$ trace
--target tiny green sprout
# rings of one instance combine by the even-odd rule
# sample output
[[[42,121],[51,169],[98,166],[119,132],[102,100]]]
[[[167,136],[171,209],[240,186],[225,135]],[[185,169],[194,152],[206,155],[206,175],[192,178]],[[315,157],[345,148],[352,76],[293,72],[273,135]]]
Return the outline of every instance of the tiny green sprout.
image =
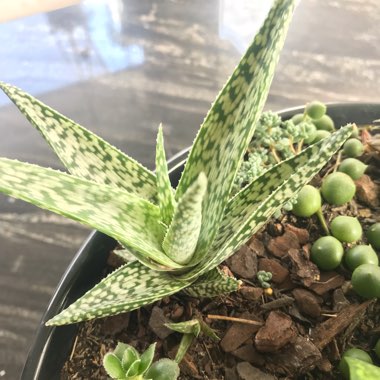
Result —
[[[340,241],[335,238],[331,236],[324,236],[315,241],[311,249],[311,260],[322,270],[328,271],[337,268],[341,263],[344,251],[343,247]]]
[[[311,119],[316,120],[320,119],[321,117],[325,115],[326,111],[326,105],[318,101],[312,101],[306,105],[305,111],[306,113]]]
[[[262,288],[267,289],[271,287],[271,286],[269,282],[272,278],[272,273],[261,270],[262,271],[258,271],[256,276]]]
[[[349,201],[354,197],[356,191],[356,187],[351,177],[344,173],[338,172],[334,172],[325,177],[322,183],[321,192],[324,199],[329,203],[333,205],[340,206]]]
[[[168,359],[162,359],[152,364],[155,350],[156,343],[151,344],[146,351],[140,355],[135,348],[127,344],[119,342],[115,350],[106,354],[103,359],[103,365],[108,375],[113,379],[148,380],[174,380],[178,378],[179,374],[179,369],[178,365],[175,361]]]
[[[324,130],[319,130],[317,129],[313,142],[314,143],[316,143],[331,135],[331,132]]]
[[[352,286],[356,293],[363,297],[368,299],[380,297],[380,267],[376,265],[372,264],[362,264],[355,269],[352,276],[351,280]]]
[[[331,117],[325,114],[321,118],[317,120],[313,120],[314,125],[316,126],[317,130],[325,130],[331,132],[335,131],[335,126],[334,122],[331,118]]]
[[[354,158],[347,158],[343,160],[339,166],[338,171],[345,173],[350,176],[353,180],[356,180],[360,178],[364,173],[368,166],[362,162]]]
[[[367,230],[366,235],[367,238],[369,243],[376,249],[380,249],[380,222],[374,224]]]
[[[214,330],[209,327],[203,320],[199,319],[194,319],[188,321],[176,323],[167,323],[164,325],[172,330],[183,334],[177,353],[175,358],[175,362],[179,364],[181,362],[192,343],[194,339],[198,337],[201,332],[215,341],[219,341],[220,339],[217,335]]]
[[[359,266],[363,264],[369,264],[378,265],[379,261],[378,257],[376,253],[370,245],[357,245],[347,250],[344,256],[344,261],[347,267],[352,271],[353,271]]]
[[[322,202],[321,197],[319,190],[314,187],[310,185],[305,185],[301,190],[296,198],[296,200],[293,206],[292,212],[297,216],[302,217],[309,217],[316,213],[321,207]]]
[[[357,218],[348,216],[336,216],[332,221],[330,225],[330,230],[331,228],[332,235],[342,242],[350,243],[355,242],[360,239],[361,239],[362,235],[362,228],[360,223]]]
[[[344,359],[348,357],[350,358],[354,358],[371,364],[373,363],[371,358],[368,353],[361,349],[357,348],[350,348],[343,353],[342,358],[339,364],[339,369],[345,379],[349,379],[350,378],[349,373],[349,368],[347,363],[348,362]]]
[[[358,139],[354,138],[350,138],[344,143],[343,148],[343,152],[346,156],[354,158],[362,155],[364,151],[364,147],[363,145]]]

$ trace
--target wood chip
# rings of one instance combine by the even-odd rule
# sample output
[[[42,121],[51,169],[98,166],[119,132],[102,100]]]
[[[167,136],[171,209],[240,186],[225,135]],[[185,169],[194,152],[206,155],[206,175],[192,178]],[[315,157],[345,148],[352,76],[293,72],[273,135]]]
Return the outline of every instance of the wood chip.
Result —
[[[337,318],[331,318],[319,325],[312,331],[311,338],[317,348],[321,350],[329,344],[336,336],[344,331],[349,325],[353,323],[358,319],[362,318],[367,308],[374,301],[370,300],[361,304],[357,304],[351,305],[347,307],[337,314]]]

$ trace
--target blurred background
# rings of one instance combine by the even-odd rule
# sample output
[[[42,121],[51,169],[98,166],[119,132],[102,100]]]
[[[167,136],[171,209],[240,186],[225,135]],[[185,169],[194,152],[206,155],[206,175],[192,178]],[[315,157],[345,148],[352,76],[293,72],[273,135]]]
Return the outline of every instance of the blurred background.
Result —
[[[123,0],[47,1],[27,0],[11,2],[0,0],[0,80],[16,85],[98,134],[152,169],[157,126],[163,123],[168,158],[191,144],[207,110],[266,16],[272,1],[253,0]],[[270,93],[266,108],[277,111],[316,99],[326,102],[380,102],[379,80],[380,74],[380,4],[378,0],[303,0],[297,8]],[[0,379],[18,379],[39,320],[66,267],[89,233],[87,228],[19,201],[0,195]],[[0,155],[55,168],[62,166],[38,133],[32,128],[4,95],[0,93]]]

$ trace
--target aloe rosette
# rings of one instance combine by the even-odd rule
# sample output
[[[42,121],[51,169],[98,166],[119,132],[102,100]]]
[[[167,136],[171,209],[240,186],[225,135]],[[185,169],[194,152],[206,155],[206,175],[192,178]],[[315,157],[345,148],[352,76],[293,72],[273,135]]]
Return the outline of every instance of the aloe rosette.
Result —
[[[294,8],[295,0],[278,0],[274,4],[263,25],[209,111],[196,137],[177,188],[171,188],[165,155],[162,128],[158,133],[156,153],[156,167],[155,174],[89,131],[14,86],[2,83],[0,87],[28,119],[40,132],[60,158],[70,174],[0,157],[0,190],[7,194],[68,217],[101,231],[117,240],[124,248],[120,255],[128,259],[125,265],[117,269],[82,297],[49,321],[47,325],[62,325],[133,310],[182,290],[193,296],[211,296],[239,289],[239,280],[223,275],[217,266],[230,256],[279,209],[301,189],[323,166],[351,134],[352,128],[348,126],[273,167],[250,183],[234,196],[232,192],[233,182],[254,132],[265,102]]]

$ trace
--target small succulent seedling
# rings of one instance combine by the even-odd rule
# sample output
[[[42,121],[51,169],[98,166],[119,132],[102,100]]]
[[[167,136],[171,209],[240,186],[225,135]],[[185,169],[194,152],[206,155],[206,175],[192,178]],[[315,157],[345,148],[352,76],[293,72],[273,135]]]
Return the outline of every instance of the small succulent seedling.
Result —
[[[322,202],[320,193],[318,189],[310,185],[306,185],[306,186],[302,188],[295,200],[292,211],[296,216],[303,217],[309,217],[316,213],[321,207]]]
[[[174,380],[178,378],[180,372],[178,365],[175,361],[165,358],[153,363],[154,354],[156,343],[150,345],[146,351],[140,355],[134,347],[124,343],[118,343],[118,344],[115,350],[106,354],[103,359],[103,365],[108,375],[113,379],[122,380],[122,379],[131,380]]]
[[[341,242],[332,236],[324,236],[315,241],[312,246],[311,251],[311,260],[322,270],[330,271],[334,269],[340,265],[344,252]]]
[[[270,282],[272,279],[272,273],[261,270],[257,272],[256,276],[259,282],[261,287],[265,289],[269,289],[271,286]]]
[[[162,129],[158,130],[155,173],[147,169],[94,134],[15,87],[0,82],[0,87],[43,135],[61,159],[70,174],[44,168],[0,157],[0,190],[7,194],[76,220],[102,232],[118,241],[126,253],[123,257],[134,257],[113,272],[82,297],[49,321],[47,325],[62,325],[134,310],[183,290],[193,296],[213,296],[237,290],[241,282],[220,272],[217,267],[231,255],[268,221],[271,216],[298,193],[324,166],[352,133],[352,126],[343,127],[329,137],[274,165],[249,183],[236,194],[232,192],[234,180],[252,138],[263,109],[296,1],[292,0],[276,0],[259,32],[210,109],[197,135],[176,189],[171,186],[165,154]]]
[[[357,245],[345,251],[344,257],[344,261],[347,267],[352,271],[353,271],[359,266],[363,264],[372,264],[377,266],[380,262],[376,253],[370,245]]]
[[[176,323],[166,323],[165,325],[172,330],[183,334],[177,353],[175,359],[177,363],[181,362],[186,353],[194,339],[198,337],[200,333],[202,333],[207,336],[216,341],[219,341],[220,339],[212,329],[204,322],[200,319],[195,319],[187,321]]]
[[[344,216],[338,216],[333,219],[330,225],[330,229],[333,236],[342,242],[351,243],[355,242],[361,239],[362,235],[362,227],[360,223],[356,217],[347,216],[343,215]]]
[[[375,248],[378,249],[380,249],[380,223],[375,223],[367,230],[366,235],[367,238],[369,243]]]
[[[343,160],[339,166],[338,171],[345,173],[350,176],[353,180],[356,180],[360,178],[364,173],[368,166],[362,162],[357,159],[353,158],[348,158]]]
[[[362,155],[364,151],[364,147],[363,145],[358,139],[354,138],[349,138],[345,143],[343,147],[343,152],[346,156],[354,158]]]
[[[370,264],[362,264],[355,269],[352,275],[351,280],[352,286],[356,293],[363,297],[368,299],[380,297],[380,267],[376,265]]]
[[[329,203],[333,205],[340,206],[350,201],[354,196],[356,191],[356,187],[351,177],[344,173],[339,172],[335,172],[326,176],[322,182],[321,191],[323,198]]]
[[[344,359],[348,358],[352,358],[372,364],[373,362],[369,354],[363,350],[358,348],[350,348],[343,353],[342,358],[339,364],[339,369],[345,379],[350,379],[349,367],[347,361]]]

